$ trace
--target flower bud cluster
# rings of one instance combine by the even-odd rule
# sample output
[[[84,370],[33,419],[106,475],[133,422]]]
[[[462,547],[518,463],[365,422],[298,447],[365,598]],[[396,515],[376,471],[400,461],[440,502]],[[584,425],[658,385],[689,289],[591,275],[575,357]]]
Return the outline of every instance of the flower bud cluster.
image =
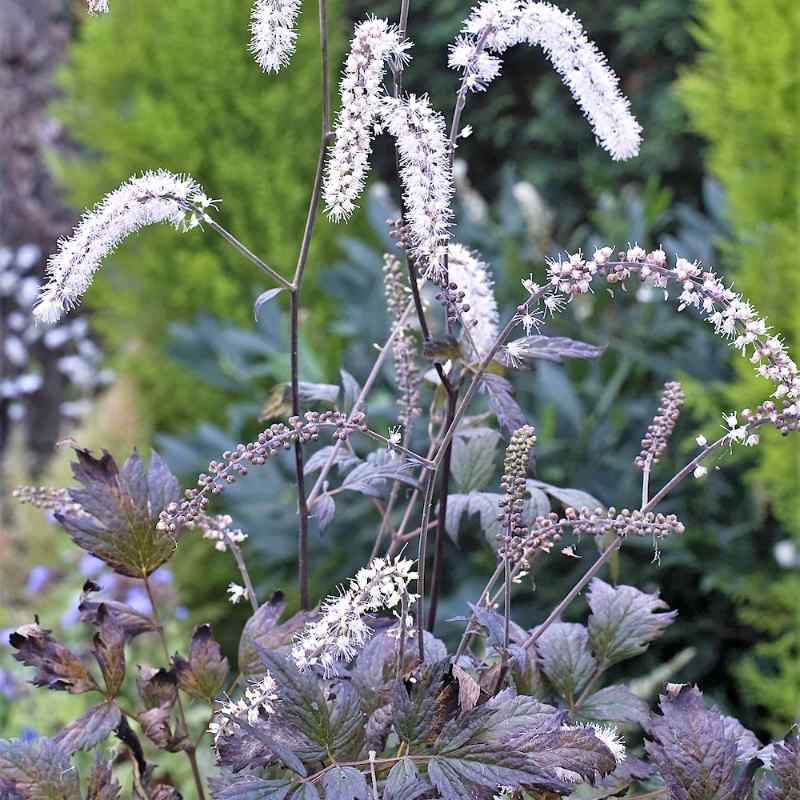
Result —
[[[684,394],[680,382],[667,382],[664,387],[658,413],[653,419],[641,443],[641,451],[633,462],[638,469],[643,470],[658,462],[665,451],[670,437],[674,429],[680,413],[680,409],[684,401]]]
[[[685,528],[676,515],[651,512],[643,512],[637,509],[632,510],[625,508],[619,510],[612,506],[605,510],[598,508],[594,510],[584,508],[577,510],[570,507],[566,508],[564,518],[575,534],[603,535],[607,533],[612,533],[619,537],[634,536],[660,538],[673,534],[681,535],[685,532]]]
[[[161,513],[158,528],[175,532],[205,516],[210,496],[223,492],[226,485],[234,483],[237,477],[246,475],[250,466],[260,466],[278,452],[290,449],[295,442],[307,443],[318,439],[321,427],[335,426],[334,439],[345,440],[357,430],[366,430],[363,413],[355,413],[350,421],[344,413],[331,411],[319,412],[310,411],[305,413],[303,418],[295,416],[288,419],[286,423],[275,423],[261,433],[256,441],[245,444],[240,443],[233,450],[224,452],[221,461],[210,461],[208,472],[199,475],[196,488],[186,490],[184,500],[179,503],[172,503]]]
[[[365,616],[384,609],[394,610],[401,608],[403,597],[407,597],[407,606],[412,605],[417,596],[408,593],[408,584],[418,577],[412,560],[400,558],[393,559],[375,558],[352,579],[346,589],[341,589],[339,595],[328,597],[320,606],[321,616],[315,621],[309,622],[297,636],[292,649],[292,656],[301,671],[320,666],[326,677],[331,675],[337,662],[349,662],[372,635]]]
[[[417,363],[415,342],[408,323],[402,323],[410,292],[405,280],[405,275],[400,260],[390,254],[385,254],[383,270],[384,278],[384,292],[388,311],[396,331],[392,340],[392,348],[396,380],[399,391],[398,403],[398,420],[401,426],[407,428],[413,419],[422,413],[420,402],[420,375]]]
[[[219,744],[220,739],[233,735],[239,728],[234,718],[239,718],[251,725],[255,725],[262,715],[274,714],[275,708],[274,704],[279,698],[276,682],[268,671],[259,681],[251,681],[245,689],[242,697],[236,701],[229,700],[219,705],[208,729],[213,738],[215,747]]]
[[[498,504],[501,510],[498,519],[501,523],[503,533],[508,537],[523,537],[529,532],[523,521],[523,514],[527,492],[527,481],[530,453],[536,442],[536,431],[531,425],[525,425],[514,432],[506,449],[503,474],[500,483],[504,495]]]
[[[51,513],[62,514],[73,517],[88,516],[81,505],[73,500],[68,489],[61,488],[59,489],[41,486],[20,486],[13,490],[12,496],[20,502]]]

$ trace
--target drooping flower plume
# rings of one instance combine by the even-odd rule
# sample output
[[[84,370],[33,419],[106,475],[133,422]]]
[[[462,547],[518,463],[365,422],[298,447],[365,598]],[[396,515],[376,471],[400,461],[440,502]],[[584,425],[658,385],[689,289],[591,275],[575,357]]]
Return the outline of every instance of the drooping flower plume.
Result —
[[[71,236],[59,241],[58,250],[49,259],[46,271],[48,277],[33,313],[37,320],[48,323],[54,322],[80,302],[105,257],[112,253],[123,239],[147,225],[166,222],[179,229],[199,224],[199,216],[212,202],[202,193],[201,188],[191,177],[160,170],[134,177],[109,194],[91,210],[85,212]]]
[[[396,140],[400,163],[400,175],[413,256],[421,273],[436,280],[442,276],[444,257],[447,251],[452,216],[451,201],[454,190],[452,170],[449,163],[449,147],[443,116],[433,109],[427,96],[410,95],[406,98],[385,98],[381,110],[382,118],[387,129]]]
[[[294,52],[297,35],[295,28],[301,5],[300,0],[256,0],[252,7],[250,26],[251,36],[250,51],[263,71],[274,73],[286,66]]]
[[[369,18],[356,26],[340,84],[341,105],[335,128],[335,140],[326,167],[323,195],[329,216],[336,221],[349,217],[355,208],[357,201],[363,190],[368,170],[375,125],[379,118],[384,91],[383,82],[386,66],[391,61],[406,61],[409,43],[401,41],[398,29],[383,19]]]
[[[619,80],[607,63],[605,57],[587,37],[580,23],[573,15],[545,2],[531,2],[519,3],[514,0],[486,0],[475,8],[465,22],[459,37],[450,49],[450,67],[463,71],[466,88],[471,91],[481,91],[500,74],[500,55],[512,45],[520,43],[541,47],[557,71],[588,119],[601,146],[609,152],[614,160],[625,160],[638,155],[641,138],[641,128],[630,112],[628,99],[619,91]]]
[[[480,360],[490,351],[498,335],[499,329],[499,315],[493,287],[493,282],[488,265],[469,249],[458,243],[450,243],[448,265],[449,280],[455,284],[464,295],[461,316],[464,325],[468,327],[469,335],[467,339],[477,352],[473,353],[474,357]]]
[[[365,615],[384,609],[392,610],[401,607],[404,595],[408,598],[408,605],[412,604],[415,598],[407,589],[409,583],[417,578],[413,560],[400,558],[392,559],[374,558],[366,568],[362,568],[339,595],[328,597],[320,606],[321,615],[318,620],[307,624],[295,640],[291,654],[299,668],[304,670],[316,666],[321,667],[326,675],[330,675],[337,662],[346,662],[352,659],[371,636],[371,631],[365,619]]]

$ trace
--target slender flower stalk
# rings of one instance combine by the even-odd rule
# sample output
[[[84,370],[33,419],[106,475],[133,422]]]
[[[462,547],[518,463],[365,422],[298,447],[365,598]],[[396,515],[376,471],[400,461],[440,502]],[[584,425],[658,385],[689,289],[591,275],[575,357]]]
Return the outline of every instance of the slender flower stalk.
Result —
[[[250,51],[263,72],[276,73],[288,64],[294,52],[297,35],[295,28],[301,5],[300,0],[256,0],[252,6],[250,26],[251,36]]]
[[[80,302],[105,257],[112,253],[125,238],[146,226],[159,223],[168,223],[181,231],[196,226],[206,215],[206,210],[214,201],[209,200],[191,177],[160,170],[134,177],[109,194],[92,209],[85,213],[71,236],[60,240],[57,252],[50,257],[47,266],[48,281],[44,286],[33,313],[37,320],[48,323],[54,322]]]
[[[380,117],[382,99],[385,95],[383,84],[387,64],[404,64],[408,59],[406,51],[410,44],[402,39],[397,28],[383,19],[370,17],[356,26],[340,84],[340,107],[335,126],[335,140],[326,164],[323,195],[328,215],[335,221],[347,219],[355,209],[365,184],[376,125]]]

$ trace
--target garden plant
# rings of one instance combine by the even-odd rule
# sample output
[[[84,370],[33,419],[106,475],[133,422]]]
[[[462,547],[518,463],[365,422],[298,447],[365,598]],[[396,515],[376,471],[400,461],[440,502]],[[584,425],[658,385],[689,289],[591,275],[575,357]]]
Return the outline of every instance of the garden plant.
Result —
[[[119,465],[112,455],[75,447],[74,488],[20,487],[16,497],[51,513],[78,547],[144,587],[152,605],[150,614],[109,598],[90,580],[76,600],[82,623],[94,630],[90,664],[56,639],[38,619],[12,632],[9,643],[43,689],[95,695],[97,703],[53,737],[0,741],[0,798],[117,798],[125,782],[140,800],[180,797],[159,766],[159,751],[186,756],[193,776],[189,796],[222,800],[431,800],[611,797],[734,800],[800,798],[800,739],[796,729],[767,746],[736,720],[707,703],[698,687],[667,682],[655,708],[614,677],[616,665],[641,655],[676,618],[659,596],[598,577],[630,537],[651,541],[655,557],[692,522],[661,511],[663,501],[685,480],[712,481],[708,468],[735,447],[758,447],[761,429],[772,427],[788,436],[800,427],[800,375],[780,336],[744,297],[705,264],[629,242],[551,258],[521,283],[517,309],[500,320],[490,268],[479,254],[454,240],[454,162],[459,142],[474,133],[467,122],[471,94],[491,90],[507,49],[527,45],[542,49],[586,117],[599,144],[615,162],[637,157],[643,134],[612,71],[573,15],[547,3],[530,0],[485,0],[469,11],[447,57],[458,78],[449,116],[403,88],[404,72],[413,68],[413,8],[402,0],[396,22],[369,16],[355,26],[340,85],[340,110],[332,116],[326,0],[319,0],[322,116],[319,152],[304,231],[293,273],[272,265],[214,219],[217,204],[192,177],[161,170],[131,177],[87,213],[53,256],[33,316],[43,325],[55,323],[77,306],[103,261],[129,236],[155,223],[168,223],[189,236],[219,236],[269,280],[253,311],[288,299],[290,376],[286,391],[287,419],[273,419],[253,442],[232,443],[185,492],[157,452],[145,463],[135,451]],[[644,286],[683,311],[699,313],[760,375],[764,399],[752,408],[726,411],[718,438],[697,437],[696,453],[671,477],[658,470],[685,399],[680,382],[666,382],[631,468],[641,474],[641,503],[634,508],[602,507],[579,491],[552,486],[534,478],[537,437],[505,376],[536,360],[601,359],[603,347],[540,333],[546,321],[588,292],[633,293]],[[388,223],[396,246],[384,256],[384,297],[392,323],[362,386],[344,372],[343,389],[304,381],[299,349],[304,279],[317,215],[344,223],[358,206],[367,181],[373,140],[384,135],[394,145],[401,213]],[[283,596],[258,597],[246,561],[246,536],[269,536],[269,528],[244,532],[213,508],[215,496],[268,461],[288,456],[294,462],[299,610],[288,616]],[[228,587],[229,601],[252,606],[233,666],[202,619],[188,642],[169,642],[152,585],[153,572],[180,553],[181,538],[199,534],[233,558],[242,578]],[[370,498],[375,509],[373,545],[358,572],[324,599],[310,596],[311,526],[323,532],[352,491]],[[456,536],[463,516],[476,514],[496,553],[496,568],[460,618],[461,640],[451,652],[436,636],[447,536]],[[300,0],[257,0],[252,7],[251,53],[271,81],[294,51]],[[537,625],[527,630],[514,622],[514,600],[546,580],[552,559],[585,559],[584,574]],[[367,401],[377,378],[390,362],[394,368],[397,425],[382,431],[372,426]],[[160,639],[163,662],[133,667],[129,644],[139,636]],[[505,451],[499,494],[480,491],[501,438]],[[564,612],[585,591],[591,613],[584,624],[563,622]],[[106,0],[89,0],[90,12],[113,13]],[[200,753],[211,749],[217,766],[206,773]],[[197,706],[205,711],[206,725],[192,725]]]

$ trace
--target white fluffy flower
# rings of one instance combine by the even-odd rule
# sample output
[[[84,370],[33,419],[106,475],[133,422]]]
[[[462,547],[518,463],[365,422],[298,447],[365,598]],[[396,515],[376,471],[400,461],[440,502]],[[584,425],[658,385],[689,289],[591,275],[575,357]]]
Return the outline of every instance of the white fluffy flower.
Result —
[[[335,141],[326,165],[323,195],[328,215],[336,221],[350,216],[363,190],[368,170],[375,126],[380,114],[386,63],[392,60],[405,61],[408,42],[401,42],[398,29],[383,19],[369,18],[356,26],[340,84],[341,105],[335,127]]]
[[[105,197],[99,204],[85,213],[70,237],[60,240],[57,252],[50,257],[47,266],[48,280],[41,292],[33,314],[37,320],[48,323],[55,322],[66,312],[76,306],[88,288],[103,259],[115,250],[121,241],[131,234],[148,225],[166,222],[180,229],[186,224],[187,209],[195,204],[195,197],[207,202],[198,185],[192,178],[160,170],[132,178]]]
[[[251,40],[249,49],[258,64],[264,72],[277,72],[288,63],[294,51],[297,35],[295,28],[301,4],[299,0],[256,0],[252,7],[250,24]]]
[[[92,14],[108,13],[109,9],[108,0],[88,0],[88,11]]]
[[[496,341],[499,331],[499,317],[497,304],[493,289],[493,282],[488,265],[474,253],[459,243],[452,243],[449,247],[448,270],[450,278],[464,294],[463,303],[469,306],[469,311],[461,313],[464,323],[468,328],[469,334],[467,341],[471,341],[476,351],[474,355],[477,359],[483,359]]]
[[[339,595],[329,597],[320,605],[321,616],[317,621],[308,623],[295,639],[291,654],[299,668],[303,670],[319,665],[327,677],[331,674],[337,661],[350,661],[370,637],[372,632],[364,619],[365,615],[385,608],[391,610],[399,608],[409,583],[417,578],[417,573],[412,570],[414,562],[407,559],[392,559],[375,558],[351,580],[347,589],[342,589]],[[415,596],[408,594],[409,604],[413,602]]]
[[[628,100],[619,92],[617,77],[608,66],[604,56],[586,36],[580,23],[573,15],[545,2],[517,2],[513,0],[486,0],[475,7],[462,28],[462,32],[450,49],[449,65],[462,71],[467,89],[474,91],[482,90],[499,75],[501,63],[499,56],[512,45],[525,42],[542,48],[586,115],[600,143],[615,160],[625,160],[638,154],[642,130],[630,112]]]
[[[279,699],[276,682],[268,671],[260,680],[250,682],[245,689],[242,697],[236,701],[229,700],[219,706],[215,715],[209,725],[208,729],[217,745],[220,739],[233,734],[239,728],[234,718],[238,718],[254,726],[262,714],[273,714],[275,709],[274,702]]]
[[[234,582],[230,582],[226,590],[229,596],[229,601],[233,604],[238,604],[243,599],[247,597],[247,592],[246,588]]]
[[[382,106],[382,118],[389,132],[396,140],[400,164],[400,174],[406,211],[406,220],[409,226],[412,243],[412,253],[422,274],[432,278],[441,276],[450,230],[452,214],[451,201],[454,190],[453,174],[450,167],[448,143],[443,116],[433,110],[427,96],[410,95],[403,99],[385,97]]]

